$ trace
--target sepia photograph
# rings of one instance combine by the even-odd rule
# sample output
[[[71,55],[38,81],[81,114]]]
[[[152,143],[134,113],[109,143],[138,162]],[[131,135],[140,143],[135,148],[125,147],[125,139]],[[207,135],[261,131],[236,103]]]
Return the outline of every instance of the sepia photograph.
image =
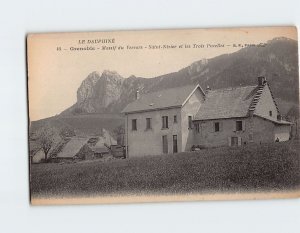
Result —
[[[28,150],[30,202],[34,205],[153,202],[288,198],[300,197],[299,84],[298,45],[297,28],[293,26],[277,27],[254,27],[199,29],[151,30],[63,33],[28,33],[27,38],[28,109]]]

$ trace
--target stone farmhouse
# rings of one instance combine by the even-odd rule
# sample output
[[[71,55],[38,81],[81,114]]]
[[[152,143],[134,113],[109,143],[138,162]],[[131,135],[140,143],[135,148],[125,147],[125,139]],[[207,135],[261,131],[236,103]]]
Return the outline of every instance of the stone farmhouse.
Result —
[[[194,148],[205,148],[227,146],[241,146],[250,143],[267,143],[285,141],[290,139],[291,123],[282,119],[269,85],[265,77],[258,77],[258,81],[257,85],[251,86],[245,86],[222,89],[212,90],[208,88],[204,91],[199,85],[179,87],[146,94],[139,96],[138,92],[135,101],[128,104],[122,112],[125,114],[125,135],[126,153],[127,157],[164,154],[190,151]]]

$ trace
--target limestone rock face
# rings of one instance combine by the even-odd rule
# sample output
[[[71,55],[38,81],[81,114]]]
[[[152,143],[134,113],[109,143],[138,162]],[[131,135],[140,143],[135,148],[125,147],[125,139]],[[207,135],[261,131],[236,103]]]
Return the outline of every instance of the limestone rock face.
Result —
[[[191,64],[188,68],[188,73],[191,75],[196,74],[202,72],[206,67],[207,69],[208,59],[203,59],[199,61],[197,61]]]
[[[92,101],[95,96],[95,85],[101,77],[98,72],[92,72],[92,73],[88,75],[88,76],[81,84],[77,91],[77,104],[86,112],[92,112],[95,110],[93,106],[92,105]]]
[[[77,91],[77,102],[74,107],[74,112],[81,113],[93,113],[100,112],[108,108],[108,106],[119,99],[121,94],[121,89],[124,78],[117,73],[113,71],[104,70],[101,75],[97,72],[93,72],[84,80],[80,86]]]

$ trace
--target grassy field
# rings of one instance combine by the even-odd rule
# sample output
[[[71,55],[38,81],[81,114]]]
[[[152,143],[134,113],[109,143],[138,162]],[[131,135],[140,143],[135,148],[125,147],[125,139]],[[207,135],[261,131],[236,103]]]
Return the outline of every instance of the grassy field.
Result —
[[[279,191],[300,188],[300,158],[299,153],[300,143],[292,140],[291,142],[260,145],[250,145],[239,148],[221,148],[202,150],[198,152],[191,152],[179,153],[174,155],[152,156],[122,160],[118,159],[107,161],[98,160],[66,164],[34,164],[31,168],[31,191],[32,197],[62,196],[85,196],[119,194],[144,193],[155,194],[162,193],[166,194],[183,193],[233,192],[256,191]]]

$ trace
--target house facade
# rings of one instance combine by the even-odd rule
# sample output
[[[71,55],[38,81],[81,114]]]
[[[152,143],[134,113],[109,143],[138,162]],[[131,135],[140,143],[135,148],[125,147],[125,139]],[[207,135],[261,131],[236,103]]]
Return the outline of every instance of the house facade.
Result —
[[[166,154],[188,151],[194,142],[194,136],[192,119],[199,109],[204,100],[205,94],[198,84],[197,86],[188,86],[170,89],[147,94],[137,98],[134,102],[129,104],[122,112],[125,114],[125,134],[126,154],[128,157],[135,156]]]
[[[290,137],[291,123],[286,121],[282,120],[280,114],[269,85],[264,77],[259,77],[257,85],[214,90],[208,89],[204,92],[199,85],[174,88],[139,96],[122,111],[125,115],[125,135],[126,153],[127,157],[164,154],[174,153],[186,151],[190,151],[192,147],[204,148],[226,146],[239,146],[251,143],[264,143],[282,141],[287,141]]]
[[[251,143],[265,143],[285,141],[290,139],[291,123],[281,119],[281,116],[273,96],[269,85],[264,77],[259,77],[257,85],[253,86],[237,87],[224,89],[212,90],[207,91],[205,100],[194,119],[195,132],[194,136],[195,140],[194,143],[200,147],[204,147],[239,146]]]

